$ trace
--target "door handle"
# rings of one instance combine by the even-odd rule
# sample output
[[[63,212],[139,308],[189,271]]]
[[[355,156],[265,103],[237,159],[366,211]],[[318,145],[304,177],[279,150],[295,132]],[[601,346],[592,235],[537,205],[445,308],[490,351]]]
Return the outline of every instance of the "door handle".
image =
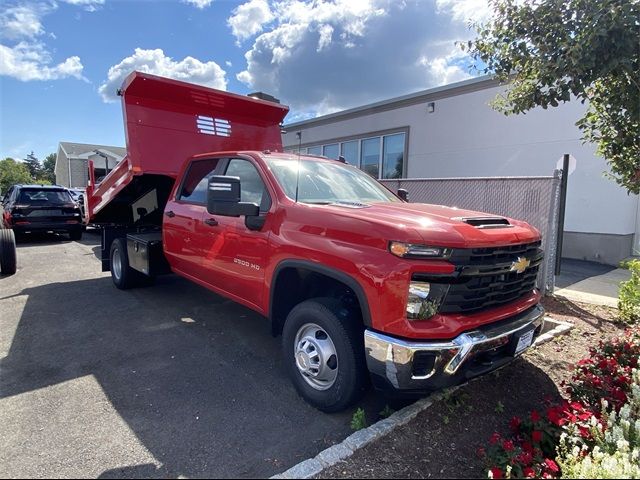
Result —
[[[169,211],[165,212],[165,215],[170,218],[171,218],[175,217],[175,213],[172,211]]]
[[[210,226],[216,226],[218,225],[218,221],[213,218],[209,218],[205,220],[204,219],[204,223]]]

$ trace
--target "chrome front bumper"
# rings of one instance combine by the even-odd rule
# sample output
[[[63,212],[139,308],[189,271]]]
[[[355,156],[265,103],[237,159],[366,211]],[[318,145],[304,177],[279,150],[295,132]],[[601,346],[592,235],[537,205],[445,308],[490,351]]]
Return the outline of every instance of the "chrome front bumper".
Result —
[[[538,305],[531,309],[507,320],[475,330],[464,333],[452,340],[440,342],[415,342],[402,340],[369,330],[365,330],[365,348],[368,368],[377,387],[381,388],[390,387],[396,390],[407,390],[424,391],[447,387],[503,366],[515,357],[515,343],[520,336],[530,331],[534,331],[534,338],[541,333],[543,325],[544,309]],[[413,365],[418,354],[429,360],[427,370],[416,372]]]

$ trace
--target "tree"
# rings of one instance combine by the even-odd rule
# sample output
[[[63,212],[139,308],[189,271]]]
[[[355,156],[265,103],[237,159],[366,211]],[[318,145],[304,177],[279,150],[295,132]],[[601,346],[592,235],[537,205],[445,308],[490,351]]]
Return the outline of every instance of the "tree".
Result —
[[[4,194],[13,185],[21,183],[27,183],[31,182],[31,175],[26,165],[22,162],[18,162],[12,158],[6,158],[0,161],[0,191]]]
[[[640,0],[535,0],[524,2],[517,0],[490,0],[495,14],[486,24],[473,24],[478,37],[462,46],[474,58],[477,70],[494,75],[502,82],[508,85],[506,95],[498,97],[493,103],[494,108],[508,115],[523,113],[537,106],[554,107],[575,97],[583,103],[588,102],[587,114],[576,123],[583,135],[583,140],[597,143],[598,153],[604,157],[612,170],[608,175],[631,193],[640,194]]]
[[[34,154],[33,150],[24,160],[24,162],[28,169],[33,180],[40,178],[41,173],[41,168],[42,168],[38,159]]]
[[[45,157],[42,167],[41,172],[41,178],[47,181],[52,184],[56,183],[55,169],[56,159],[56,153],[51,153]]]

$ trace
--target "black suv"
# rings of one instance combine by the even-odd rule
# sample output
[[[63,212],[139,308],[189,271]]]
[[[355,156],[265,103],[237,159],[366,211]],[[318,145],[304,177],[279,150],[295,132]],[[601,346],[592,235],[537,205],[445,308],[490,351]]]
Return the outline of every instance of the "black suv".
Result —
[[[80,208],[64,187],[41,185],[16,185],[11,187],[2,200],[4,223],[8,228],[12,228],[16,234],[31,232],[45,232],[68,233],[72,240],[80,240],[82,236],[82,220]]]

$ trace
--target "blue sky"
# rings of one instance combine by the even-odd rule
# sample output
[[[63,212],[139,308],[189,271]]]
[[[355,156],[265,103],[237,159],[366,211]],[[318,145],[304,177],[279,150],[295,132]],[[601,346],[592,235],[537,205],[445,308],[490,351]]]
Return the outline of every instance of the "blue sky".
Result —
[[[67,141],[124,146],[121,107],[113,92],[133,68],[243,94],[258,90],[271,93],[292,107],[286,123],[469,78],[468,61],[453,42],[471,38],[467,20],[487,18],[488,10],[485,0],[154,0],[4,0],[0,1],[0,159],[9,156],[20,159],[33,150],[40,159],[56,150],[59,141]]]

